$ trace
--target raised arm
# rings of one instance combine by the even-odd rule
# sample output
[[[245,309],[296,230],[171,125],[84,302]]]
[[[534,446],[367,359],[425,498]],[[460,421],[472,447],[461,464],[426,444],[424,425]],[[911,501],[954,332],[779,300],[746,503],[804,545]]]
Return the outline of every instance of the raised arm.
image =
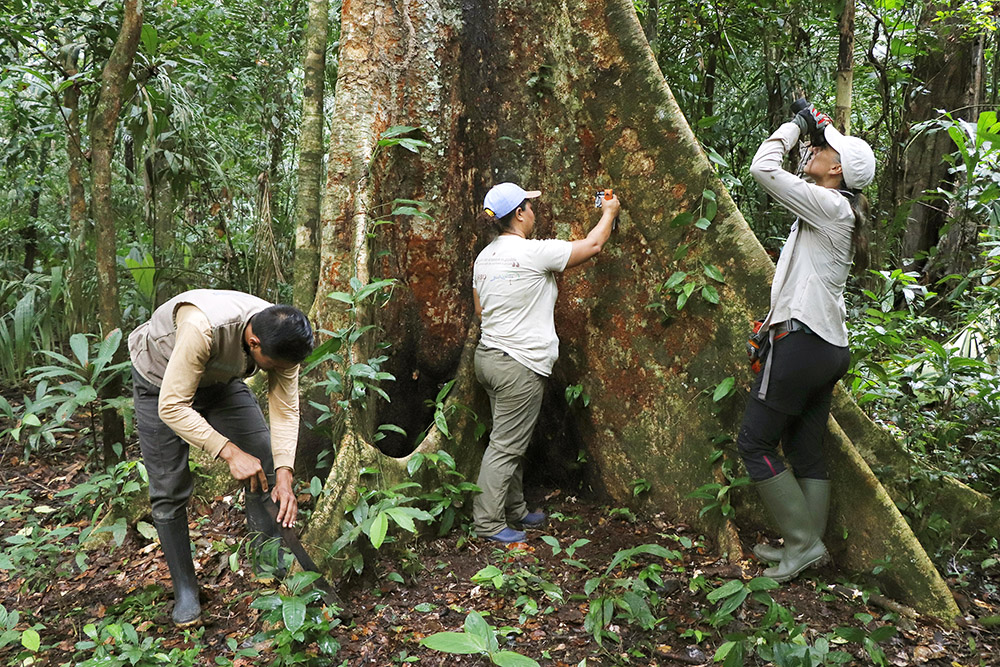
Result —
[[[601,219],[585,238],[571,242],[571,253],[565,269],[573,268],[587,261],[599,253],[610,236],[614,220],[620,210],[620,204],[617,195],[613,195],[612,199],[603,201]]]

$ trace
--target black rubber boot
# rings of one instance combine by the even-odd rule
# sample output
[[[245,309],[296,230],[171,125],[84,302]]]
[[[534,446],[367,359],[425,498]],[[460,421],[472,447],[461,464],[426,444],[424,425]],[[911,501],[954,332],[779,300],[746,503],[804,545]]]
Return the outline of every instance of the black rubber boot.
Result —
[[[822,539],[826,529],[829,511],[830,495],[830,481],[810,478],[798,478],[797,482],[803,493],[818,535]],[[784,549],[770,546],[766,544],[759,544],[754,546],[753,553],[762,560],[773,562],[779,562],[783,557]]]
[[[172,620],[177,627],[188,627],[199,623],[201,609],[199,599],[199,592],[191,552],[191,545],[186,514],[166,522],[154,520],[162,548],[170,572],[174,593],[175,604],[172,614]]]
[[[788,469],[776,476],[755,485],[765,504],[771,512],[784,539],[783,558],[776,567],[766,569],[763,574],[779,582],[786,582],[796,577],[804,570],[812,566],[821,564],[828,559],[827,551],[817,531],[803,493],[796,480]]]
[[[257,493],[246,490],[245,495],[245,510],[250,538],[249,545],[253,570],[258,580],[265,581],[275,578],[283,579],[287,571],[285,563],[287,550],[281,545],[279,527],[263,505],[268,493]]]

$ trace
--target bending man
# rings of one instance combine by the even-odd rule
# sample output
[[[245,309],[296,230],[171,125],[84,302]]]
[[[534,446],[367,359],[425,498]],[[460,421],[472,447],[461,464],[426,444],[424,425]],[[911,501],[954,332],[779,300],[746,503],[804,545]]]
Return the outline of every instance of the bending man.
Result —
[[[299,363],[313,350],[313,333],[305,314],[290,306],[274,305],[246,293],[220,290],[193,290],[178,295],[155,310],[151,318],[129,336],[137,427],[143,460],[148,473],[153,518],[169,568],[174,589],[175,604],[172,619],[180,628],[197,623],[201,611],[191,552],[186,507],[194,485],[187,461],[190,444],[226,461],[233,477],[247,485],[245,502],[248,525],[258,545],[264,536],[277,537],[277,527],[263,507],[267,492],[279,507],[278,521],[287,527],[295,524],[297,503],[292,486],[299,417],[298,394]],[[270,431],[257,402],[244,380],[260,370],[267,371]]]

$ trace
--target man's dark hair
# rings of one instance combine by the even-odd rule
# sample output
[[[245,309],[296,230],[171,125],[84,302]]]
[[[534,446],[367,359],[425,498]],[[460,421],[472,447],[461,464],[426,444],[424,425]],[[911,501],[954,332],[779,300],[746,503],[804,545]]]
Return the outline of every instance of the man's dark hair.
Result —
[[[310,324],[304,313],[290,305],[277,304],[269,307],[255,314],[251,319],[253,335],[260,340],[261,353],[273,359],[296,364],[301,363],[313,350],[313,332]]]

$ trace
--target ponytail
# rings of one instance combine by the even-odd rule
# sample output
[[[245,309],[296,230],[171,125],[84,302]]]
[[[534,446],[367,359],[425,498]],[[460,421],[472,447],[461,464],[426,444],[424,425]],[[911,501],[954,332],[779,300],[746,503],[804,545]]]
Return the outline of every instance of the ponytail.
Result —
[[[854,252],[854,271],[855,275],[863,274],[867,269],[870,261],[870,250],[869,246],[870,236],[870,205],[867,197],[858,190],[849,190],[848,198],[855,221],[852,234],[852,244]]]

